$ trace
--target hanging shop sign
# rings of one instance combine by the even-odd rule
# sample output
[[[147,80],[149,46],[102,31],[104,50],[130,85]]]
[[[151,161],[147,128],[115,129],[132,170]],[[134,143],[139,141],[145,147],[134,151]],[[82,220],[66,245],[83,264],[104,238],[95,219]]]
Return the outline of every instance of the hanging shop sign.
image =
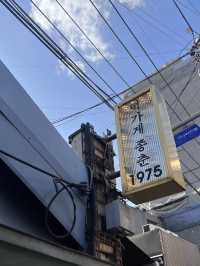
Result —
[[[122,183],[123,192],[126,197],[135,203],[140,203],[149,201],[183,191],[185,188],[185,183],[181,171],[180,162],[178,156],[170,122],[165,102],[163,98],[153,87],[151,87],[136,95],[134,95],[126,99],[116,107],[116,113],[117,135],[119,147]]]

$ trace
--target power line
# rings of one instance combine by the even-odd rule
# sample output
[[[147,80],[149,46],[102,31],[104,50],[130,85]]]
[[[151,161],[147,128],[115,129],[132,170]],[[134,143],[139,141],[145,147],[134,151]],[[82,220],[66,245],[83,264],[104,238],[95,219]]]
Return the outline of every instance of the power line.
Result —
[[[200,12],[194,4],[194,2],[193,4],[191,0],[187,0],[188,4],[197,12],[198,12],[199,15],[200,13]]]
[[[111,0],[108,0],[113,8],[116,12],[127,28],[132,37],[134,38],[142,50],[149,60],[161,77],[165,82],[166,83],[169,88],[170,86],[170,85],[163,75],[162,74],[158,68],[155,64],[151,57],[140,41],[137,37],[136,35],[125,20],[115,5]],[[151,80],[149,80],[151,84],[152,84]],[[88,0],[90,1],[92,0]]]
[[[57,123],[62,122],[74,117],[75,117],[80,114],[84,113],[96,108],[97,107],[102,105],[104,103],[100,102],[96,104],[88,107],[77,112],[71,114],[67,116],[63,116],[63,117],[54,121],[53,122],[54,125],[59,124]],[[189,54],[190,53],[185,53],[185,54],[175,60],[166,66],[165,68],[167,68],[171,66],[181,60]],[[123,95],[124,94],[130,90],[130,88],[126,89],[120,92],[119,95]],[[163,89],[167,86],[165,85],[162,89]],[[114,99],[117,96],[113,96]],[[153,75],[155,75],[154,73]],[[148,78],[150,78],[149,76]]]
[[[132,14],[137,17],[148,25],[151,25],[151,28],[153,28],[159,32],[166,37],[170,38],[170,41],[172,37],[177,43],[179,43],[180,47],[182,44],[182,40],[181,42],[178,38],[178,36],[174,36],[173,34],[162,29],[160,23],[159,23],[155,21],[154,23],[156,24],[151,23],[153,22],[149,20],[147,15],[148,14],[144,13],[147,17],[148,18],[146,18],[140,14],[139,14],[135,12]],[[150,18],[151,19],[154,21],[155,19],[154,17]],[[154,18],[154,20],[153,19]]]
[[[182,49],[181,52],[179,47],[179,49],[174,49],[170,50],[160,51],[155,43],[152,42],[152,46],[154,45],[153,49],[149,52],[149,55],[156,56],[161,56],[170,55],[176,53],[178,53],[178,58],[182,53],[187,48],[185,44],[185,46],[181,48]],[[128,57],[128,56],[120,54],[117,57],[120,59],[127,59]],[[139,25],[137,25],[141,32],[145,33],[147,35],[145,31],[144,32],[144,27],[143,29],[141,24]],[[134,57],[138,58],[142,58],[146,57],[146,56],[142,54],[139,54]],[[146,40],[147,38],[149,42],[149,39],[146,35]],[[187,46],[189,46],[189,42],[188,41]],[[190,42],[191,43],[192,43],[191,39]]]
[[[178,114],[172,106],[167,100],[166,98],[165,101],[168,107],[172,112],[177,117],[179,121],[182,121],[181,117]],[[186,112],[189,117],[191,117],[191,115],[190,114],[182,103],[177,96],[173,91],[174,90],[170,91],[176,96],[176,99],[183,108],[185,112]],[[190,157],[200,168],[200,165],[198,161],[183,147],[183,149]],[[198,141],[195,139],[194,141],[196,142],[198,146],[200,145]],[[169,88],[171,88],[170,86]]]
[[[148,54],[153,55],[157,54],[160,55],[160,59],[164,59],[162,60],[165,61],[164,56],[163,58],[164,53],[162,53],[160,49],[159,50],[157,45],[158,43],[155,44],[154,40],[151,38],[152,36],[150,32],[147,32],[144,30],[144,28],[142,24],[141,25],[139,20],[138,22],[138,18],[136,15],[135,19],[135,23],[142,33],[142,34],[149,44],[150,46],[150,43],[153,49],[154,49],[155,53],[151,53],[151,52]],[[135,56],[136,58],[139,56]],[[146,56],[144,55],[143,55],[144,57]],[[147,34],[149,33],[149,35]]]
[[[200,118],[200,111],[195,113],[191,116],[191,117],[187,119],[180,123],[176,124],[174,128],[172,129],[175,131],[176,131],[181,128],[186,126],[186,125],[192,121],[196,120],[196,119]]]
[[[153,24],[152,21],[149,20],[139,14],[135,12],[133,12],[133,16],[137,17],[138,18],[144,22],[149,25],[151,25],[152,29],[153,28],[162,34],[166,37],[167,36],[171,39],[173,37],[175,39],[173,35],[168,33],[168,32],[163,30],[161,27],[160,22],[159,25],[156,21],[156,24]],[[182,45],[182,43],[177,37],[179,36],[175,37],[177,38],[176,41],[177,42],[180,44],[178,45]],[[121,5],[125,6],[122,4],[121,4]]]
[[[197,71],[197,67],[195,66],[190,75],[184,86],[181,90],[177,97],[179,99],[179,101],[185,91],[188,87],[194,78]],[[175,99],[173,103],[171,103],[171,107],[172,106],[176,103],[178,103],[176,99]]]
[[[89,90],[93,93],[100,99],[113,111],[113,107],[109,102],[102,94],[98,92],[99,88],[101,91],[101,88],[87,75],[77,66],[59,46],[41,29],[23,9],[13,0],[7,1],[9,0],[1,0],[1,2],[18,20],[36,36],[54,55],[77,77],[83,82],[83,84],[87,86]]]
[[[193,36],[193,38],[195,38],[194,31],[191,25],[186,17],[178,4],[175,0],[172,0],[174,4],[178,10],[183,19],[187,25]]]
[[[148,13],[146,11],[142,10],[143,14],[147,17],[154,21],[156,23],[154,24],[153,25],[152,21],[148,20],[143,16],[135,12],[133,12],[130,14],[139,18],[139,19],[143,21],[147,24],[150,25],[159,32],[166,36],[167,34],[170,39],[173,35],[173,39],[175,36],[177,38],[176,42],[178,40],[178,36],[181,40],[183,40],[183,36],[178,34],[178,33],[174,31],[166,25],[162,23],[161,22],[161,21]],[[118,1],[118,4],[125,8],[129,11],[131,10],[124,4]],[[168,28],[168,30],[169,32],[163,30],[164,28]],[[182,43],[180,43],[180,40],[178,41],[182,46]],[[162,25],[163,29],[161,27]]]
[[[76,187],[82,187],[82,185],[81,184],[77,184],[70,182],[67,181],[60,177],[60,176],[53,174],[52,173],[45,170],[30,163],[14,155],[3,150],[0,150],[0,154],[1,154],[18,162],[29,167],[30,168],[31,168],[51,178],[56,179],[56,181],[62,180],[63,181],[68,185],[70,185]]]
[[[49,37],[48,35],[39,28],[39,32],[38,29],[33,25],[37,26],[36,25],[24,11],[18,6],[18,9],[13,9],[12,5],[10,5],[8,1],[3,1],[2,4],[6,7],[7,7],[9,11],[19,19],[27,28],[33,32],[35,36],[43,42],[44,45],[48,47],[50,51],[54,53],[62,62],[67,58],[68,60],[65,65],[76,75],[77,75],[82,82],[86,85],[90,85],[86,79],[85,81],[85,77],[87,77],[70,58],[69,59],[65,53],[64,59],[61,52],[60,56],[57,52],[61,50],[50,38],[44,39],[44,37]],[[98,94],[95,90],[92,90],[97,96]],[[108,102],[105,98],[102,102]],[[56,51],[55,47],[60,49],[57,50]],[[103,98],[101,94],[99,98]],[[11,1],[15,4],[16,4],[15,1]],[[21,13],[17,11],[21,10]],[[51,41],[53,42],[49,42],[49,40]],[[29,23],[32,22],[33,24]],[[92,87],[89,88],[92,89]]]
[[[165,79],[160,71],[155,64],[145,48],[144,47],[141,42],[133,31],[128,24],[119,11],[115,5],[111,0],[108,0],[113,8],[116,12],[127,28],[129,32],[134,39],[138,44],[146,56],[149,60],[156,70],[161,76],[162,78],[168,86],[169,86],[168,82]],[[88,0],[90,1],[92,0]]]
[[[179,116],[178,114],[175,110],[169,103],[165,98],[165,101],[168,107],[172,112],[174,114],[175,114],[179,121],[182,121],[181,116],[180,118],[180,114]],[[199,161],[198,163],[195,158],[183,147],[183,150],[190,156],[192,160],[196,162],[199,167],[200,167]],[[198,146],[200,145],[198,141],[195,139],[194,141],[196,142]],[[178,102],[183,105],[180,101]],[[190,116],[189,114],[188,116]],[[187,109],[186,110],[187,112]]]
[[[92,0],[89,0],[92,5],[98,13],[102,19],[108,27],[118,41],[125,50],[134,63],[134,64],[138,65],[137,66],[146,78],[148,78],[148,76],[144,71],[140,65],[132,54],[124,43],[117,34],[111,26],[107,20],[99,10]]]
[[[108,0],[111,5],[120,18],[123,22],[127,28],[129,32],[134,39],[138,44],[145,54],[156,70],[158,73],[159,71],[157,67],[142,44],[136,35],[130,27],[119,11],[115,5],[111,0]]]
[[[144,14],[148,17],[150,18],[158,24],[163,26],[163,28],[168,29],[169,33],[170,31],[172,35],[175,36],[183,41],[184,40],[185,42],[185,39],[180,33],[175,31],[168,26],[169,25],[162,23],[164,22],[159,21],[161,20],[155,17],[151,15],[153,14],[147,12],[145,9],[143,9],[140,11],[144,13],[142,14]]]
[[[69,18],[76,26],[79,30],[85,37],[89,42],[97,51],[110,67],[114,72],[121,80],[126,86],[130,87],[130,85],[126,80],[119,72],[115,67],[107,58],[95,44],[88,36],[87,34],[80,26],[75,20],[63,6],[58,0],[55,0],[57,3],[61,8],[64,12]]]
[[[80,79],[85,85],[89,87],[89,89],[93,91],[98,97],[102,99],[102,102],[107,104],[112,110],[113,108],[109,103],[107,99],[106,99],[94,89],[85,77],[88,78],[86,74],[82,72],[74,63],[73,65],[73,61],[68,58],[68,57],[47,34],[26,14],[27,13],[17,5],[18,9],[22,12],[23,16],[19,13],[19,10],[14,10],[14,14],[27,28],[33,32],[35,36],[41,40],[45,46],[49,48],[51,52],[52,52]],[[12,12],[13,12],[12,5],[9,4],[8,1],[4,0],[2,3]],[[35,26],[39,27],[39,32],[35,27]],[[16,1],[12,1],[15,5],[16,5]],[[145,77],[149,80],[149,76]],[[81,71],[79,71],[78,73],[76,68]],[[74,69],[74,65],[77,67]],[[30,24],[30,20],[31,22],[33,24]],[[66,58],[68,59],[66,63]],[[46,38],[48,39],[44,39],[44,37]]]
[[[187,88],[190,84],[194,77],[196,73],[197,69],[195,66],[189,78],[184,87],[180,92],[178,96],[179,100],[180,99]]]
[[[155,69],[162,79],[167,85],[170,90],[173,94],[176,99],[180,104],[184,110],[187,114],[189,117],[190,115],[190,114],[182,103],[181,103],[176,94],[169,83],[163,75],[161,71],[158,68],[151,57],[146,50],[141,42],[137,37],[133,31],[129,26],[128,24],[123,17],[115,5],[112,1],[113,0],[108,0],[112,6],[113,8],[116,12],[127,28],[132,37],[134,38],[149,60],[154,67]],[[171,110],[172,108],[170,104],[166,101],[166,102]],[[152,85],[152,82],[150,78],[149,80]],[[173,109],[177,116],[178,118],[178,116],[174,109]],[[179,115],[179,120],[181,120],[180,117]],[[92,0],[88,0],[90,1]]]
[[[67,116],[63,116],[62,118],[58,119],[57,119],[51,123],[55,125],[59,123],[74,117],[78,115],[82,114],[91,110],[97,108],[97,107],[102,105],[102,102],[101,102],[99,103],[98,103],[89,107],[86,108],[82,110],[75,113],[71,114]]]
[[[190,44],[191,45],[193,43],[193,39],[191,40],[189,40],[179,52],[178,56],[181,56],[182,52],[186,50]]]
[[[69,185],[62,184],[62,188],[60,190],[56,191],[55,195],[52,197],[48,204],[46,208],[45,217],[45,225],[49,233],[55,238],[60,239],[64,239],[68,237],[72,232],[76,224],[76,216],[77,210],[73,194],[73,192],[70,187]],[[71,201],[73,208],[73,220],[70,228],[65,234],[61,234],[59,235],[52,230],[48,222],[49,218],[49,215],[50,209],[53,204],[58,197],[63,191],[66,191]]]
[[[95,73],[103,82],[115,95],[116,93],[113,89],[105,80],[94,68],[88,61],[79,51],[69,40],[58,28],[49,18],[33,1],[34,0],[30,0],[30,1],[37,10],[37,12],[38,10],[50,24],[62,37],[76,52],[83,60]],[[107,97],[116,104],[116,102],[112,99],[110,97],[106,92],[102,90],[100,91],[106,95],[106,97]],[[122,99],[120,98],[119,98],[120,100]]]
[[[188,2],[187,0],[188,4],[187,6],[186,3],[182,3],[181,1],[177,1],[181,6],[189,11],[195,15],[198,16],[200,15],[200,11],[196,8],[192,2],[188,0]]]
[[[91,81],[91,80],[64,52],[43,30],[33,21],[30,17],[14,0],[9,1],[5,0],[2,0],[1,3],[25,26],[45,45],[52,53],[58,57],[61,62],[65,64],[85,85],[102,100],[101,104],[105,103],[107,104],[109,108],[113,110],[113,109],[112,105],[110,105],[109,101],[102,96],[91,84],[90,82],[95,83]],[[99,87],[95,84],[97,88]]]
[[[182,120],[175,110],[169,103],[167,100],[165,100],[167,105],[170,110],[172,110],[172,111],[181,122]],[[200,168],[200,165],[190,153],[189,155],[189,153],[183,146],[184,151],[191,157],[191,159],[195,161],[199,166]],[[174,63],[178,61],[180,59],[178,59],[176,60],[170,64],[170,66]],[[168,82],[164,88],[168,86],[169,88],[169,84]],[[151,81],[150,77],[148,77],[148,81],[149,80]],[[181,102],[179,103],[183,105]],[[173,91],[172,92],[176,95]],[[199,145],[198,141],[197,144]],[[125,93],[124,91],[123,93]],[[66,120],[65,118],[64,120]],[[168,66],[169,68],[169,65]],[[187,86],[187,83],[186,84]]]
[[[47,41],[47,44],[45,43],[43,38],[41,38],[41,35],[39,35],[39,39],[55,54],[55,50],[52,50],[50,45],[50,47],[49,48],[49,44]],[[37,34],[38,34],[37,30],[35,33],[32,28],[32,31],[31,28],[29,28],[30,25],[28,25],[28,28],[38,37]],[[63,57],[62,55],[61,58],[60,57],[60,53],[59,56],[56,54],[56,57],[57,55],[60,60],[61,59],[62,59],[62,62],[66,63],[65,62],[63,59]],[[102,103],[106,102],[108,105],[109,103],[104,97]],[[24,22],[24,18],[20,20],[24,23],[23,24],[28,21],[26,19]],[[48,36],[47,34],[40,29],[44,35],[44,36]],[[177,113],[174,110],[174,112],[177,116],[179,119],[180,120],[181,120]],[[54,45],[60,49],[56,44],[52,41]],[[73,74],[74,72],[74,68],[69,68],[72,70]],[[168,103],[169,107],[170,108],[173,110],[171,106]],[[65,58],[66,60],[66,53],[64,56],[64,60]],[[25,12],[23,13],[26,15],[28,15]],[[3,1],[3,4],[5,4],[5,1]],[[79,76],[79,78],[82,78],[82,76]],[[149,80],[149,77],[146,78]],[[14,2],[15,4],[15,1],[11,1]],[[30,19],[29,15],[28,18]],[[77,74],[76,71],[75,74]],[[83,82],[85,81],[84,79]],[[86,84],[88,85],[87,82]],[[172,92],[174,93],[173,90]],[[6,2],[8,2],[7,0]],[[8,7],[10,7],[9,5]],[[71,67],[71,65],[69,66]],[[12,9],[11,10],[12,12]],[[68,65],[67,66],[68,68]]]
[[[28,25],[28,29],[37,37],[41,40],[44,45],[48,48],[74,73],[91,91],[100,98],[106,102],[106,100],[89,82],[96,86],[96,85],[79,67],[73,62],[47,34],[32,20],[16,2],[12,0],[12,2],[15,6],[19,12],[21,12],[23,16],[22,17],[20,21],[26,26]],[[107,101],[107,105],[111,108],[114,108],[108,103]],[[11,8],[13,6],[8,3],[8,1],[5,1],[10,5]],[[44,37],[47,38],[44,42]],[[23,22],[25,21],[26,23]]]
[[[86,187],[86,184],[78,184],[71,182],[69,182],[62,178],[51,173],[32,164],[18,157],[3,150],[0,150],[0,154],[18,162],[28,167],[46,175],[51,178],[52,178],[53,182],[54,182],[61,185],[61,189],[57,191],[56,192],[55,194],[51,199],[46,208],[45,215],[45,225],[50,234],[54,237],[59,239],[63,239],[68,237],[72,232],[75,226],[76,222],[76,216],[77,210],[75,201],[72,188],[76,188],[78,190],[82,192],[88,193],[89,192]],[[62,235],[58,235],[53,232],[48,223],[50,209],[53,204],[57,198],[63,191],[66,191],[68,195],[71,200],[73,208],[73,218],[72,223],[70,228],[66,233]]]
[[[165,35],[169,35],[170,39],[171,37],[172,36],[178,38],[182,40],[184,40],[184,37],[177,32],[176,32],[172,29],[166,24],[162,23],[159,19],[153,16],[145,10],[143,9],[144,10],[140,10],[145,16],[149,18],[157,24],[153,25],[151,21],[145,19],[144,17],[140,15],[135,12],[132,12],[132,14],[136,16],[142,20],[149,25],[151,22],[151,26],[158,30],[160,32],[164,34]],[[129,10],[130,12],[130,9],[124,4],[118,1],[118,5],[119,4],[123,7]],[[170,36],[168,32],[164,32],[162,29],[158,28],[162,26],[164,29],[168,29],[168,30],[171,34],[171,36]]]

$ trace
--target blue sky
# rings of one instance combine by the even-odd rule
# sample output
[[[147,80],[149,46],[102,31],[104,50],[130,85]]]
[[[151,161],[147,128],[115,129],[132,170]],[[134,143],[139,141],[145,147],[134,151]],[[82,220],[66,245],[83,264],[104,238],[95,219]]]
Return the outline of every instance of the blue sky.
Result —
[[[0,10],[0,58],[7,66],[28,93],[51,121],[78,111],[91,105],[95,104],[99,101],[77,78],[73,78],[58,62],[56,58],[22,25],[1,5]],[[191,33],[187,32],[187,27],[171,0],[118,0],[122,3],[115,0],[117,6],[154,60],[158,67],[169,62],[179,55],[188,42],[192,40]],[[113,37],[111,33],[99,17],[89,6],[88,0],[62,0],[63,5],[72,12],[76,19],[85,29],[88,33],[106,54],[115,66],[131,85],[142,79],[143,75],[133,63],[120,45]],[[75,30],[74,26],[69,26],[68,21],[62,20],[66,14],[60,15],[59,21],[56,15],[59,11],[57,6],[55,10],[55,1],[46,0],[34,1],[49,14],[54,21],[63,32],[90,61],[96,69],[112,86],[118,92],[126,88],[126,87],[103,60],[95,53],[84,40],[83,36]],[[94,125],[97,132],[101,134],[108,128],[115,132],[114,113],[105,106],[101,106],[96,109],[67,121],[56,128],[65,139],[85,122],[89,122]],[[110,6],[107,0],[95,0],[101,11],[105,14],[109,21],[141,65],[146,73],[153,73],[154,69],[135,42]],[[54,39],[76,61],[80,64],[80,60],[51,28],[38,16],[28,0],[18,0],[17,2],[30,13],[36,20]],[[180,6],[196,32],[199,32],[200,4],[199,0],[179,0]],[[81,65],[84,69],[98,84],[103,85],[87,67]]]

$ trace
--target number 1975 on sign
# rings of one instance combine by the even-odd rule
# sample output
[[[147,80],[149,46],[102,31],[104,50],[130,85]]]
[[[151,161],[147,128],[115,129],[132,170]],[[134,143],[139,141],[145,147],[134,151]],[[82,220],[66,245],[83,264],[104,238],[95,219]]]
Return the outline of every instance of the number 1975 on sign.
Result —
[[[163,172],[160,165],[156,165],[152,168],[153,167],[149,168],[148,168],[143,171],[141,171],[137,172],[136,177],[140,182],[141,183],[146,180],[147,181],[148,181],[153,177],[159,177],[161,176]],[[134,186],[134,178],[132,175],[132,182]]]

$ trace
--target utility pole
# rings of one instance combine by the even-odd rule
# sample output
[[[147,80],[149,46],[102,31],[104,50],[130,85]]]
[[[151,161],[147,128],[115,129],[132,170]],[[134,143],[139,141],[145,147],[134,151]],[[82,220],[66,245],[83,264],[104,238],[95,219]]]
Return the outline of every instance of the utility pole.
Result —
[[[88,168],[90,178],[89,182],[91,185],[91,193],[87,205],[86,235],[88,246],[86,251],[96,257],[114,264],[118,266],[122,266],[122,256],[121,243],[119,238],[107,232],[106,223],[105,206],[120,196],[120,193],[116,191],[115,179],[114,182],[111,177],[115,178],[114,163],[114,153],[112,143],[112,139],[109,131],[105,137],[102,137],[96,134],[94,128],[88,123],[86,124],[82,124],[80,129],[73,133],[69,138],[69,142],[72,146],[72,147],[85,163]]]

